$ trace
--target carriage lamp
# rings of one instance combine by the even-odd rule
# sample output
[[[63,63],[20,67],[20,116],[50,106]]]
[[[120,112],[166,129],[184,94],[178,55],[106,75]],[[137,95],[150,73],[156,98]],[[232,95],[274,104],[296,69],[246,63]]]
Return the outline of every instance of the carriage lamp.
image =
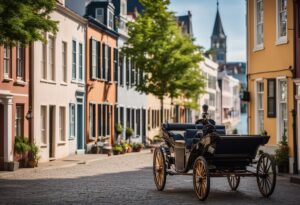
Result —
[[[33,118],[32,107],[30,106],[28,111],[25,117],[26,117],[27,120],[29,120]]]

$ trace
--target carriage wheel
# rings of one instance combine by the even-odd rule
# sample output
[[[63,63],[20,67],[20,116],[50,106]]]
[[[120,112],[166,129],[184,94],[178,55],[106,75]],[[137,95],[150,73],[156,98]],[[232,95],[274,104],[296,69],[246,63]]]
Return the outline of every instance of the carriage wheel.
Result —
[[[227,177],[227,178],[229,185],[231,189],[231,190],[236,191],[240,183],[240,176],[232,175],[228,176]]]
[[[165,158],[163,153],[161,149],[160,148],[156,148],[154,152],[153,163],[153,172],[155,184],[158,191],[163,191],[164,187],[165,187],[166,179],[166,169]]]
[[[206,160],[202,157],[201,156],[197,158],[194,164],[193,173],[193,180],[194,190],[199,200],[204,201],[207,197],[209,193],[210,189],[210,182],[209,171],[208,166]]]
[[[263,153],[260,157],[257,166],[257,181],[259,189],[261,193],[264,197],[269,197],[273,192],[275,188],[276,182],[276,171],[275,164],[272,158],[269,154]]]

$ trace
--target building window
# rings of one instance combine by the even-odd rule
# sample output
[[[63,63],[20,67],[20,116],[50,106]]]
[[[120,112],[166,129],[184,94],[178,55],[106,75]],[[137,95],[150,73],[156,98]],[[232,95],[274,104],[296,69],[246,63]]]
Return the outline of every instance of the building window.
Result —
[[[74,39],[72,42],[72,80],[76,80],[76,72],[77,64],[76,66],[77,61],[76,57],[77,53],[76,41]]]
[[[102,44],[102,49],[103,59],[102,63],[103,62],[102,78],[102,79],[107,80],[108,78],[108,71],[109,61],[108,50],[108,46],[106,44]]]
[[[45,80],[47,79],[47,45],[43,43],[42,46],[42,53],[41,68],[41,78]]]
[[[276,117],[276,79],[268,79],[268,84],[267,101],[267,113],[268,117]]]
[[[282,140],[282,136],[287,129],[287,119],[288,115],[287,108],[287,82],[285,79],[281,79],[279,80],[278,81],[278,109],[278,119],[277,117],[278,123],[278,132],[277,136],[278,142]]]
[[[11,48],[7,46],[5,46],[4,49],[4,79],[7,79],[11,77]]]
[[[55,81],[55,41],[54,37],[50,36],[49,37],[48,43],[49,55],[49,79],[53,81]]]
[[[120,75],[119,79],[121,87],[122,86],[124,86],[124,67],[126,64],[124,60],[124,57],[122,55],[118,55],[120,56],[119,63],[120,61],[120,67],[119,65],[120,69]]]
[[[215,104],[215,94],[209,93],[209,106],[213,106],[214,108]]]
[[[216,89],[216,77],[214,76],[208,75],[208,88],[215,89]]]
[[[108,81],[112,81],[112,71],[111,67],[112,63],[111,52],[112,51],[110,46],[107,46],[107,67],[108,65],[107,70],[107,79]]]
[[[90,104],[89,111],[89,116],[90,132],[90,138],[95,138],[96,130],[95,131],[96,125],[96,105],[94,104]]]
[[[256,91],[257,89],[257,93],[256,108],[257,109],[256,112],[257,117],[256,124],[256,130],[257,134],[260,134],[265,131],[264,126],[264,107],[263,103],[264,103],[263,99],[264,93],[264,83],[262,82],[257,82],[256,87],[257,85]]]
[[[60,107],[59,114],[59,131],[60,141],[64,141],[66,140],[65,135],[65,125],[66,117],[64,116],[66,116],[65,112],[66,114],[65,109],[66,111],[65,107]]]
[[[287,41],[287,0],[277,0],[277,43],[286,43]]]
[[[126,85],[129,86],[130,78],[130,64],[131,66],[129,58],[126,57],[126,65],[125,63],[126,71]]]
[[[136,122],[137,126],[136,129],[136,133],[139,137],[141,134],[141,111],[142,110],[138,109],[136,111]]]
[[[104,9],[102,8],[96,8],[96,11],[95,16],[96,20],[102,23],[104,23]]]
[[[24,106],[22,105],[18,105],[17,103],[16,107],[15,122],[15,136],[22,137],[23,137],[23,132],[24,116]]]
[[[42,145],[43,144],[47,144],[47,107],[45,106],[41,106],[40,121],[41,138]]]
[[[83,81],[83,44],[81,43],[79,43],[79,80],[82,81]]]
[[[114,16],[113,12],[109,11],[108,14],[108,27],[112,29],[114,28]]]
[[[62,42],[62,80],[63,82],[67,82],[67,44],[66,42]]]
[[[91,79],[96,79],[98,75],[98,62],[97,58],[98,60],[97,51],[98,49],[97,48],[98,42],[92,39],[91,40],[91,45],[90,43],[91,49],[91,71],[90,69],[91,75]]]
[[[70,104],[70,109],[69,113],[70,113],[69,119],[70,123],[69,122],[70,135],[69,133],[70,138],[74,138],[75,136],[75,121],[76,117],[75,114],[76,116],[75,109],[75,104]]]
[[[119,66],[119,52],[117,48],[114,48],[114,81],[117,82],[118,82],[118,76],[119,72],[118,74]]]
[[[264,18],[264,9],[263,0],[255,0],[255,20],[255,48],[258,49],[262,49],[264,41],[263,34],[264,36],[264,28],[263,24]]]
[[[25,62],[25,48],[23,47],[19,44],[18,43],[16,50],[17,48],[17,70],[16,74],[18,79],[24,80]]]

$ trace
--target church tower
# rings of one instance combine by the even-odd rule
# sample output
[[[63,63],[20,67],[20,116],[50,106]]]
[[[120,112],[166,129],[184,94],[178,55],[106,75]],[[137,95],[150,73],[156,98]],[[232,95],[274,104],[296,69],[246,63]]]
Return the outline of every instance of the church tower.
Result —
[[[217,10],[216,17],[214,25],[213,32],[211,38],[211,48],[214,53],[213,56],[213,60],[218,63],[220,64],[224,64],[226,63],[227,45],[227,38],[224,31],[222,24],[221,18],[219,12],[219,3],[217,0]]]

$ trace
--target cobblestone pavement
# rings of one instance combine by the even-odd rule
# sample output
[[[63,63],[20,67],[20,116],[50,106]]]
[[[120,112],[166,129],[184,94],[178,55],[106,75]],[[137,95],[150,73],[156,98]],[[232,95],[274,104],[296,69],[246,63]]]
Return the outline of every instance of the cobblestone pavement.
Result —
[[[266,199],[261,196],[258,190],[255,178],[242,178],[240,186],[237,192],[231,192],[226,179],[218,178],[213,178],[211,182],[211,191],[208,199],[204,202],[198,201],[193,191],[192,178],[189,176],[168,176],[165,191],[159,192],[155,190],[152,173],[152,154],[148,151],[138,154],[131,154],[119,156],[107,157],[98,161],[78,164],[71,167],[62,167],[54,169],[36,169],[24,172],[20,171],[9,175],[0,176],[0,204],[151,204],[155,205],[166,204],[270,204],[299,204],[300,198],[300,185],[292,184],[285,178],[278,177],[276,189],[274,193],[270,199]]]

